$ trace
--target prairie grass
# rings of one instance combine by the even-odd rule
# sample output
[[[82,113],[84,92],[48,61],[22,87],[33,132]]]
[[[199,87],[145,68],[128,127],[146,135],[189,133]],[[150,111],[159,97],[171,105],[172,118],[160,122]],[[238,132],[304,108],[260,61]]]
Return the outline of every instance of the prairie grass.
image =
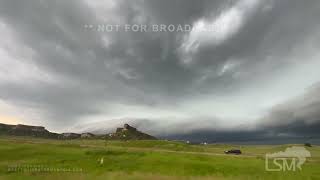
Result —
[[[0,179],[33,179],[46,179],[50,180],[65,179],[140,179],[164,180],[187,179],[193,180],[222,179],[315,179],[320,179],[320,147],[316,146],[308,148],[312,155],[303,166],[303,171],[271,172],[265,171],[265,162],[264,157],[265,153],[270,153],[284,150],[293,145],[285,145],[273,146],[269,145],[249,146],[227,145],[220,144],[203,146],[204,145],[191,145],[180,142],[168,141],[115,141],[93,140],[58,140],[40,139],[28,137],[6,137],[0,137]],[[23,169],[29,166],[37,166],[54,169],[58,169],[61,171],[31,171],[28,169]],[[222,153],[229,148],[238,148],[243,151],[243,155],[226,155]],[[9,171],[8,167],[16,166],[23,167],[18,171]],[[81,169],[81,171],[69,171],[65,172],[60,169]]]

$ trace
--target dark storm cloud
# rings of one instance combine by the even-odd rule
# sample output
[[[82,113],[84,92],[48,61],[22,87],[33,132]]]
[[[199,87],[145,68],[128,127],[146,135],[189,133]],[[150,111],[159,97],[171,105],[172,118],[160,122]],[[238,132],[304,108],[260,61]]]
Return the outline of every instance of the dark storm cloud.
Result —
[[[318,131],[320,127],[320,123],[319,121],[311,125],[301,121],[299,122],[293,122],[288,125],[284,126],[261,127],[255,130],[240,130],[242,129],[234,130],[198,130],[185,133],[176,133],[165,135],[158,136],[165,139],[188,140],[192,142],[197,142],[220,143],[229,142],[242,143],[268,144],[267,143],[273,144],[294,143],[298,143],[313,142],[319,144],[319,140],[320,136]]]
[[[298,129],[299,125],[304,126],[308,126],[312,127],[314,123],[316,124],[320,122],[320,87],[318,83],[307,90],[305,94],[297,98],[294,98],[286,102],[273,107],[268,114],[261,122],[264,126],[270,127],[275,126],[273,127],[282,126],[288,126],[288,130],[293,129],[297,130],[299,132],[300,130],[303,131],[303,129]],[[314,132],[313,130],[309,133]]]
[[[105,115],[113,112],[113,105],[118,104],[159,109],[168,109],[180,111],[183,103],[188,100],[192,101],[200,96],[208,99],[216,95],[227,97],[246,90],[255,92],[261,89],[249,89],[253,86],[258,86],[269,80],[277,78],[277,73],[290,70],[292,66],[304,62],[292,62],[290,57],[295,55],[298,48],[304,56],[306,50],[302,48],[305,38],[320,37],[315,33],[319,30],[318,19],[320,15],[318,9],[320,3],[316,0],[299,1],[295,0],[272,1],[268,0],[194,1],[190,0],[110,1],[95,6],[96,1],[57,0],[53,1],[45,0],[40,1],[0,0],[0,22],[7,24],[14,36],[16,45],[29,48],[34,54],[31,58],[27,58],[20,63],[34,65],[53,79],[52,82],[36,80],[22,80],[22,82],[5,82],[0,84],[0,98],[5,101],[23,107],[30,107],[42,110],[45,116],[43,121],[58,128],[64,125],[79,122],[83,117]],[[183,45],[193,38],[191,32],[99,32],[85,28],[85,25],[112,24],[188,24],[195,25],[202,20],[209,24],[217,22],[226,33],[214,32],[214,39],[204,36],[204,41],[196,35],[195,40],[199,42],[199,47],[192,51],[183,49]],[[309,103],[295,120],[289,118],[288,122],[305,122],[315,117],[318,103]],[[201,119],[205,122],[216,121],[202,116],[181,124],[192,127]],[[270,115],[271,119],[279,119],[290,110],[283,111],[274,110]],[[155,127],[164,128],[161,124],[167,121],[155,120]],[[184,63],[185,55],[193,60],[189,63]],[[125,109],[122,114],[130,113]],[[314,43],[315,48],[320,44]]]
[[[138,101],[143,103],[145,101],[140,92],[124,84],[122,74],[117,72],[117,67],[112,64],[114,59],[121,58],[130,58],[120,56],[120,51],[122,55],[125,48],[117,48],[117,44],[109,50],[104,46],[102,34],[96,33],[89,33],[83,28],[86,23],[94,24],[98,23],[91,9],[88,8],[84,2],[74,1],[33,1],[29,2],[13,1],[1,1],[1,19],[12,26],[20,42],[29,47],[36,53],[36,57],[29,63],[35,63],[40,68],[53,74],[59,75],[59,86],[42,83],[31,86],[20,86],[16,84],[6,84],[2,85],[2,98],[9,101],[22,101],[26,104],[36,104],[40,107],[48,110],[54,117],[54,121],[72,121],[83,114],[95,112],[98,110],[92,110],[94,105],[102,101],[108,101],[113,102],[116,100],[121,102],[121,98],[127,101]],[[111,67],[106,67],[106,62],[111,63]],[[121,66],[118,71],[122,71]]]
[[[257,10],[252,13],[244,22],[244,27],[240,28],[236,35],[218,45],[204,46],[199,48],[198,52],[187,56],[193,55],[192,66],[199,74],[202,74],[205,79],[201,85],[200,91],[210,91],[212,88],[216,92],[234,91],[242,88],[249,80],[258,83],[267,79],[275,72],[278,72],[292,65],[293,58],[288,58],[287,56],[298,51],[304,52],[300,46],[308,34],[316,33],[319,26],[314,23],[320,15],[316,9],[319,5],[319,2],[313,1],[261,1],[260,5]],[[228,61],[236,64],[235,68],[229,72],[224,73],[221,77],[219,73],[225,66]],[[307,13],[304,8],[309,7]],[[237,79],[233,77],[240,75]],[[267,10],[262,10],[267,7]]]
[[[273,107],[269,114],[258,123],[255,128],[247,129],[249,128],[239,127],[229,130],[210,129],[210,127],[206,129],[190,131],[183,133],[175,130],[170,134],[163,138],[173,138],[185,140],[190,140],[198,142],[228,142],[251,142],[268,141],[271,143],[297,142],[302,143],[308,141],[318,141],[320,137],[319,129],[320,127],[320,87],[318,83],[311,88],[302,96],[291,100],[283,104]],[[185,127],[182,123],[179,127]]]

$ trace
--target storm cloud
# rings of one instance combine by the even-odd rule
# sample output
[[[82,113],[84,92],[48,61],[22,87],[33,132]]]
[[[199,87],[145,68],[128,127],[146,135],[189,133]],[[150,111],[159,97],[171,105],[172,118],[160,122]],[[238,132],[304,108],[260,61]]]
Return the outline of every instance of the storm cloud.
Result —
[[[108,131],[125,122],[131,122],[149,133],[163,136],[211,132],[216,138],[220,132],[231,138],[233,133],[258,132],[262,138],[272,134],[285,134],[294,136],[319,135],[316,131],[302,130],[319,124],[320,96],[319,86],[320,76],[319,66],[320,28],[318,21],[320,17],[320,2],[316,0],[301,1],[297,0],[201,0],[196,2],[191,0],[110,0],[100,1],[78,0],[32,0],[28,1],[14,0],[0,0],[0,121],[2,116],[16,117],[20,123],[42,125],[57,132],[76,130]],[[155,25],[190,25],[194,28],[190,31],[172,32],[99,31],[97,27],[110,24],[122,26],[137,24],[150,26]],[[210,26],[211,31],[200,31]]]

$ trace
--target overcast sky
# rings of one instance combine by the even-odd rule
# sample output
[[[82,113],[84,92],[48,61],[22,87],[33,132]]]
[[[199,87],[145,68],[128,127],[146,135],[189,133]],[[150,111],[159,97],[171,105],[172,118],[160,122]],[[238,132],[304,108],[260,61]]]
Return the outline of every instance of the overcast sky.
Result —
[[[131,0],[0,0],[0,122],[13,124],[20,123],[46,126],[50,130],[59,132],[92,130],[109,130],[125,122],[130,122],[148,132],[158,135],[207,131],[248,131],[253,132],[271,129],[278,135],[319,134],[307,128],[320,127],[320,23],[320,0],[314,0]],[[194,29],[181,31],[165,29],[161,32],[149,28],[157,25],[177,27],[180,25],[190,25]],[[147,31],[137,32],[125,28],[136,24],[148,26]],[[101,30],[102,25],[118,25],[118,30]],[[297,127],[288,132],[288,126]]]

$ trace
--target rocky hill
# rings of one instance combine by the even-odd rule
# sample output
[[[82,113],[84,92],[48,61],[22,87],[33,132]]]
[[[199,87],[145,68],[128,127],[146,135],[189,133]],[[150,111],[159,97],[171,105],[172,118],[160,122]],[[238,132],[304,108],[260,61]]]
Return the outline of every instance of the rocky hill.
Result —
[[[80,134],[69,132],[71,133],[64,133],[60,134],[51,132],[41,126],[34,126],[18,124],[19,125],[12,125],[4,124],[0,123],[0,135],[19,136],[28,136],[45,138],[60,139],[98,139],[119,140],[155,140],[156,138],[150,135],[143,133],[139,131],[135,128],[127,124],[125,124],[123,128],[117,128],[116,132],[114,133],[109,134],[105,135],[95,135],[91,133],[84,133]]]
[[[114,133],[107,134],[106,139],[111,140],[155,140],[158,139],[154,137],[145,133],[143,133],[139,131],[135,128],[127,124],[125,124],[123,128],[117,128],[116,132]]]
[[[32,126],[19,124],[17,125],[0,124],[0,135],[4,135],[21,136],[31,136],[35,137],[54,138],[58,138],[59,134],[50,132],[43,127],[41,126]]]

